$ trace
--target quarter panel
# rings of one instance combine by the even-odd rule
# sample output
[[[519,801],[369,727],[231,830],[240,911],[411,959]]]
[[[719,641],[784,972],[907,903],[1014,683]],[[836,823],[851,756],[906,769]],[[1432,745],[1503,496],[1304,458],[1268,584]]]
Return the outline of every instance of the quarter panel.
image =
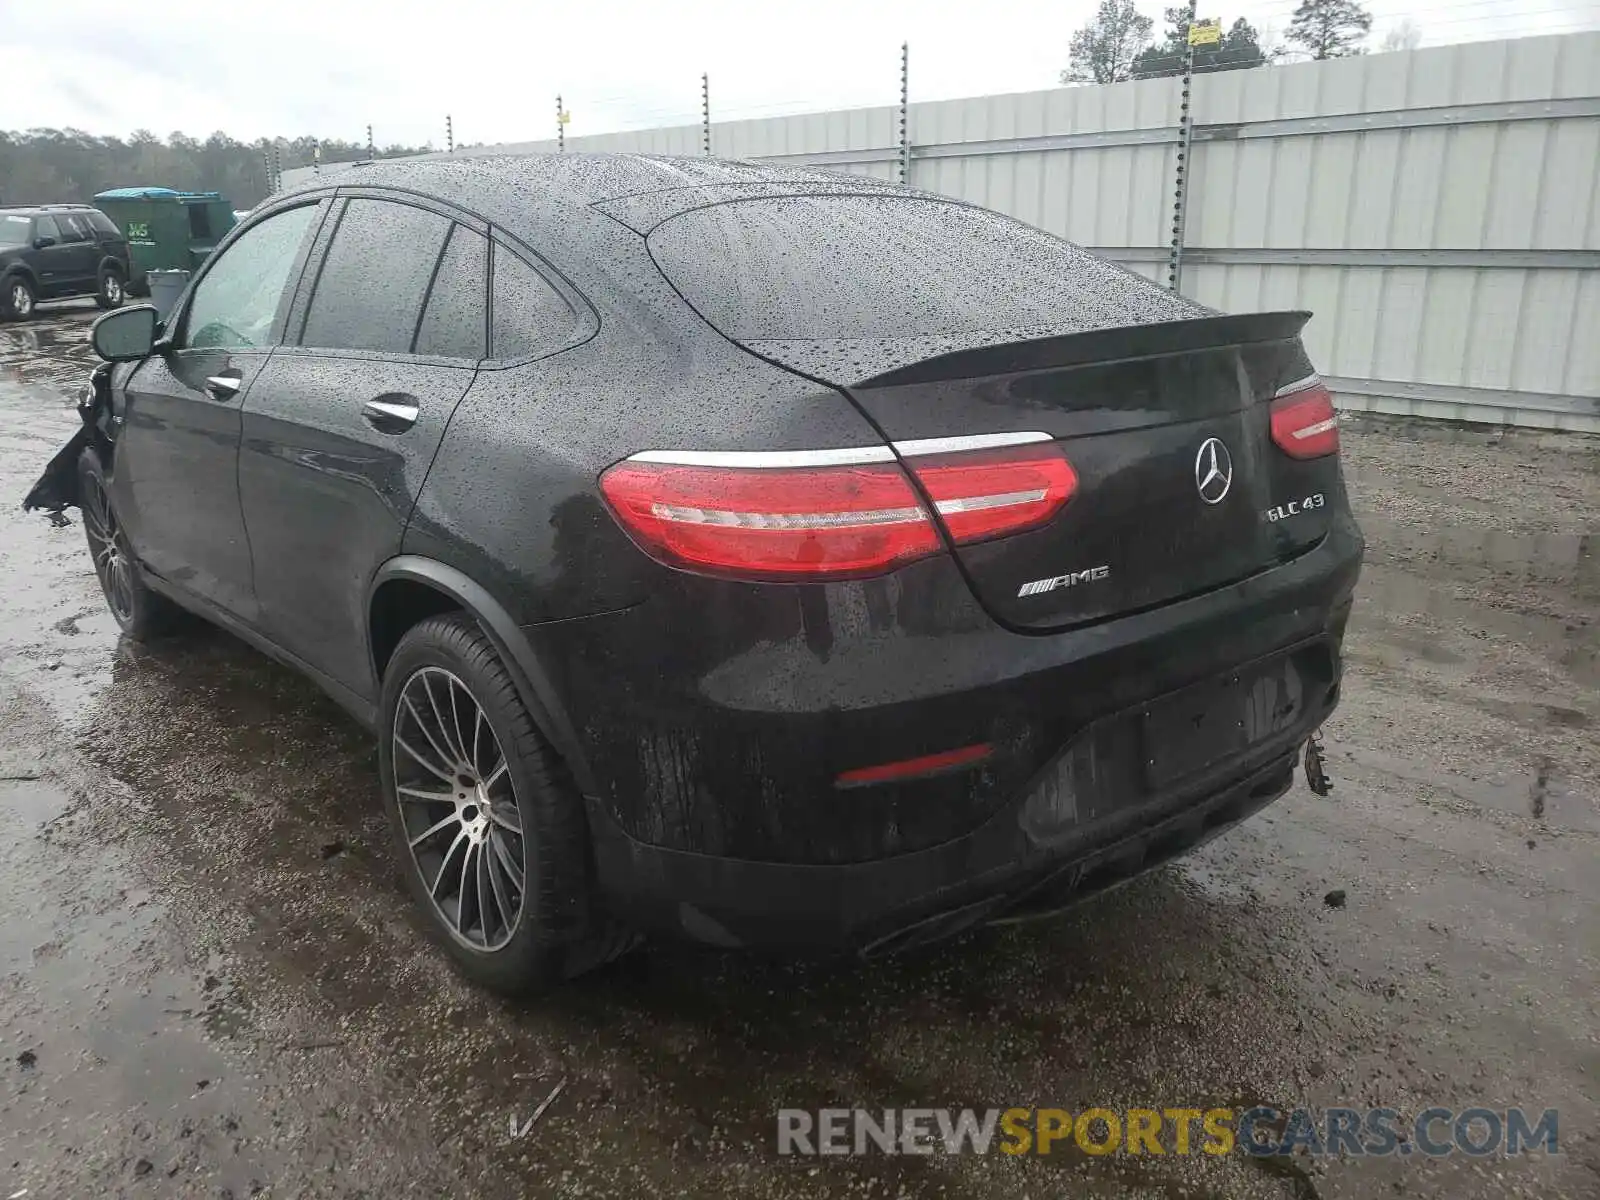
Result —
[[[407,531],[405,549],[455,566],[490,590],[521,625],[584,616],[636,604],[649,596],[666,569],[645,556],[615,522],[599,494],[598,477],[611,464],[646,449],[777,449],[872,445],[881,439],[843,396],[760,361],[713,333],[679,304],[676,312],[647,308],[612,308],[596,338],[550,358],[501,370],[483,369],[457,411]]]

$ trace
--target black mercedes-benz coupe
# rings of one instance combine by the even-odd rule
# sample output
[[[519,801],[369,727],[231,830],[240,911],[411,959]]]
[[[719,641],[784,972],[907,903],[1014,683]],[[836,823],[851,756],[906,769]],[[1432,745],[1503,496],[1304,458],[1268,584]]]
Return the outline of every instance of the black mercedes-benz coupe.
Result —
[[[1175,856],[1261,808],[1291,786],[1298,752],[1338,701],[1342,637],[1364,548],[1342,486],[1335,409],[1298,340],[1306,312],[1221,316],[1047,234],[987,210],[867,178],[710,159],[561,155],[360,166],[263,203],[212,255],[164,325],[147,305],[107,314],[93,332],[104,365],[80,407],[86,424],[28,499],[34,507],[79,506],[104,593],[127,636],[152,634],[180,607],[203,615],[313,678],[379,737],[382,792],[411,888],[456,960],[473,979],[509,992],[547,985],[628,946],[638,930],[672,931],[718,945],[888,953],[991,922],[1045,914]]]

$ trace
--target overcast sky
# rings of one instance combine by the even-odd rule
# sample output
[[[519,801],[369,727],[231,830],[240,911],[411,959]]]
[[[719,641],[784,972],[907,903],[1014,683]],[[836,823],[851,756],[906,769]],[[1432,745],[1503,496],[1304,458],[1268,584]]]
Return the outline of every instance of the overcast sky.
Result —
[[[378,143],[444,143],[444,114],[452,114],[458,142],[515,141],[553,136],[554,95],[559,91],[572,114],[571,135],[698,120],[700,72],[710,72],[713,120],[895,102],[900,42],[911,42],[913,100],[1055,87],[1072,31],[1088,19],[1096,0],[782,0],[608,0],[559,4],[480,0],[283,0],[179,6],[94,0],[52,0],[47,4],[7,3],[0,43],[7,49],[2,127],[73,127],[122,136],[138,128],[202,136],[219,129],[239,138],[309,134],[361,142],[371,121]],[[1425,45],[1598,27],[1598,0],[1371,0],[1374,47],[1386,29],[1407,16],[1421,28]],[[1249,0],[1226,7],[1201,5],[1200,16],[1245,17],[1281,33],[1298,0]],[[1140,7],[1160,25],[1162,0],[1143,0]]]

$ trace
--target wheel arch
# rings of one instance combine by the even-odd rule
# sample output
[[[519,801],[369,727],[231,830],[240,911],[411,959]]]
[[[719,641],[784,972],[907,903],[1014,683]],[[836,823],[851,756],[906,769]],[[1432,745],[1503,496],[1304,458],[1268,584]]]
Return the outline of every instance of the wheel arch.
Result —
[[[501,657],[532,719],[566,764],[581,793],[596,795],[593,778],[576,735],[549,677],[523,633],[506,609],[484,588],[455,567],[418,555],[401,555],[386,562],[375,575],[369,588],[366,604],[368,653],[377,692],[381,694],[383,673],[396,645],[406,630],[423,618],[447,611],[464,611],[478,623]],[[390,617],[396,599],[403,600],[403,611],[417,615],[400,629]],[[438,608],[417,597],[419,587],[437,598]]]
[[[34,290],[37,297],[38,277],[30,265],[24,261],[17,261],[0,269],[0,283],[16,275],[22,275]]]

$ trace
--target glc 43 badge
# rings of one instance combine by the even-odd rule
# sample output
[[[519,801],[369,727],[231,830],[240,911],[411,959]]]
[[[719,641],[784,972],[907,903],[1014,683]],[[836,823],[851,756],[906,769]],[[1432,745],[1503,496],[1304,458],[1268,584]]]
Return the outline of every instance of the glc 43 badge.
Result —
[[[1317,509],[1325,508],[1325,498],[1323,494],[1317,493],[1273,507],[1265,511],[1265,517],[1270,522],[1276,522]]]

